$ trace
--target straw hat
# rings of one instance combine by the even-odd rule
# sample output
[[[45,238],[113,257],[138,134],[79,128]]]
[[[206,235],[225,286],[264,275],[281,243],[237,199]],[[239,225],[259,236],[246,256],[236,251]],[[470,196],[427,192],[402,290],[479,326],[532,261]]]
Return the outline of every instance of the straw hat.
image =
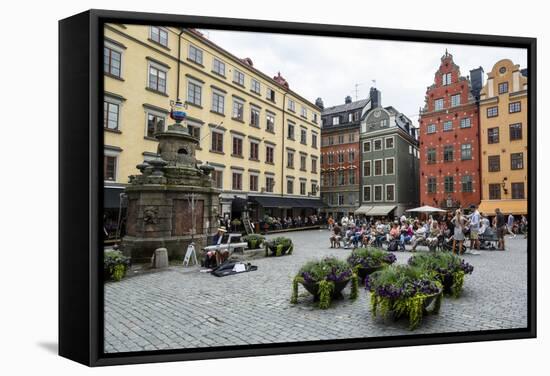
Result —
[[[226,228],[223,226],[220,227],[216,230],[219,232],[227,232]]]

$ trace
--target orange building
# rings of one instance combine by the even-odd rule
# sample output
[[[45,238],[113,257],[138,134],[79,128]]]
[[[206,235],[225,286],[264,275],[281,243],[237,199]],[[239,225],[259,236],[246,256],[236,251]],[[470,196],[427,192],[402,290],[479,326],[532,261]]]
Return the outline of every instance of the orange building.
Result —
[[[527,70],[522,70],[510,60],[504,59],[497,62],[488,74],[487,81],[480,94],[480,134],[482,177],[482,200],[480,206],[480,211],[492,216],[497,207],[504,213],[518,215],[527,213],[527,174],[528,138],[527,105],[528,101],[527,90]]]

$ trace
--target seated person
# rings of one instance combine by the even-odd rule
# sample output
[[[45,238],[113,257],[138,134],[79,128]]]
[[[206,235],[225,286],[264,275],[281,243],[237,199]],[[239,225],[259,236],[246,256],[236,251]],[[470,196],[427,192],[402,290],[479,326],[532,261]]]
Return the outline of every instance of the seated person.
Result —
[[[340,246],[341,232],[341,228],[336,224],[334,224],[331,235],[329,239],[331,244],[330,248],[339,248]]]
[[[416,249],[417,245],[422,243],[426,241],[426,228],[427,227],[418,225],[416,229],[412,238],[411,245],[412,243],[412,252],[416,251]]]
[[[228,258],[229,254],[229,250],[227,249],[219,250],[214,250],[206,252],[206,260],[205,264],[209,266],[213,265],[213,260],[215,259],[216,266],[220,265]],[[214,236],[210,245],[218,245],[224,244],[224,240],[224,236],[227,231],[225,227],[223,226],[218,228],[217,232]]]
[[[405,244],[411,241],[413,233],[412,228],[407,222],[404,222],[400,229],[400,246],[403,251],[405,251]]]

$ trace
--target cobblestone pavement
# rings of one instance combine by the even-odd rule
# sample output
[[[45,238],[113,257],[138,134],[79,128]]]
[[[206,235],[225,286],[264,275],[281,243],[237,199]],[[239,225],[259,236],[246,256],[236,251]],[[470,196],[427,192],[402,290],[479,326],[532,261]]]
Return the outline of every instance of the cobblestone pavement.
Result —
[[[344,259],[350,254],[350,250],[328,248],[328,230],[311,230],[285,234],[293,239],[295,246],[293,255],[275,258],[259,258],[252,262],[259,267],[257,271],[219,278],[206,273],[200,273],[197,267],[172,266],[166,270],[130,277],[118,282],[105,284],[105,353],[117,352],[285,342],[448,332],[469,331],[527,327],[527,242],[524,238],[507,239],[507,251],[480,251],[480,255],[467,255],[463,257],[475,267],[473,274],[466,277],[463,294],[460,299],[445,298],[439,315],[425,317],[420,327],[412,333],[407,328],[407,320],[393,321],[370,316],[368,293],[361,289],[357,301],[349,301],[349,285],[344,292],[345,298],[334,302],[328,310],[315,309],[310,295],[300,286],[299,304],[293,305],[289,303],[292,279],[304,262],[313,258],[329,255],[335,255]],[[407,252],[397,252],[398,262],[405,263],[411,254]]]

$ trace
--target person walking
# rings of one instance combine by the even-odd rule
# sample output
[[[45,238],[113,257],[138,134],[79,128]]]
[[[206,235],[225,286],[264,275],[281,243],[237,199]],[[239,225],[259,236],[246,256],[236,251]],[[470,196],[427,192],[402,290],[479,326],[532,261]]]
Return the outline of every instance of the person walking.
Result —
[[[505,249],[505,242],[504,237],[507,230],[506,224],[506,220],[504,215],[498,207],[495,211],[496,215],[494,220],[494,224],[496,228],[498,239],[498,249],[502,251],[506,250]]]
[[[332,231],[334,226],[334,220],[332,216],[329,216],[327,223],[328,223],[328,227],[329,231]]]
[[[473,212],[470,216],[470,237],[472,248],[479,250],[480,248],[479,235],[481,216],[478,210],[477,205],[472,205]]]
[[[456,244],[458,241],[458,255],[463,255],[462,247],[463,249],[463,242],[465,238],[464,231],[466,224],[466,218],[462,214],[461,209],[457,209],[455,212],[455,216],[452,218],[451,222],[454,226],[452,253],[455,254]]]
[[[508,233],[512,235],[511,238],[515,238],[516,236],[516,235],[513,230],[514,226],[515,219],[512,213],[510,213],[507,220],[507,229]]]

